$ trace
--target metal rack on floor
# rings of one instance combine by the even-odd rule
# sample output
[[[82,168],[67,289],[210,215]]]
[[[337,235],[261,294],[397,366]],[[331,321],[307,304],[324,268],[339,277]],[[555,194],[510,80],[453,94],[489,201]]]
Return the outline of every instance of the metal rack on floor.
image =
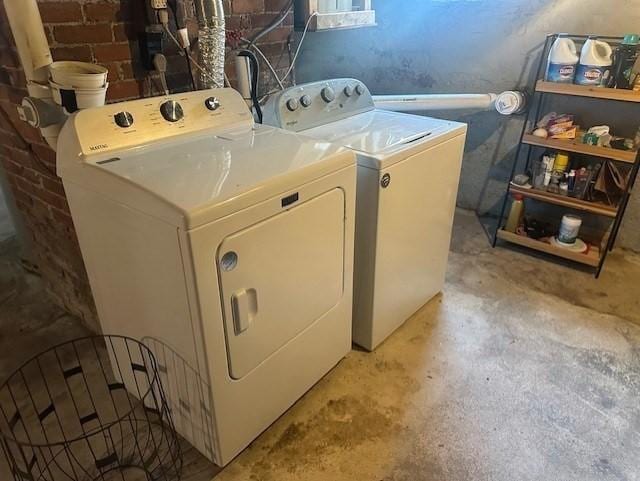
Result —
[[[628,151],[583,144],[575,140],[559,140],[537,137],[531,134],[541,117],[544,101],[547,95],[555,95],[570,96],[619,102],[640,103],[640,92],[628,90],[548,82],[543,80],[549,51],[559,34],[547,35],[537,72],[533,102],[523,126],[519,145],[516,153],[493,240],[493,247],[500,240],[579,263],[593,268],[597,279],[600,275],[609,252],[613,250],[621,224],[625,214],[640,165],[640,151]],[[525,172],[529,170],[534,150],[539,147],[575,153],[633,165],[620,201],[617,206],[609,205],[557,194],[533,188],[529,189],[515,186],[512,182],[524,149],[526,149],[526,165]],[[610,227],[600,241],[590,244],[590,249],[585,253],[579,253],[539,240],[506,231],[503,227],[504,218],[511,194],[518,194],[527,199],[572,209],[583,213],[605,217],[612,220]],[[599,37],[613,44],[622,42],[623,37]],[[589,37],[581,35],[569,35],[573,40],[584,41]]]

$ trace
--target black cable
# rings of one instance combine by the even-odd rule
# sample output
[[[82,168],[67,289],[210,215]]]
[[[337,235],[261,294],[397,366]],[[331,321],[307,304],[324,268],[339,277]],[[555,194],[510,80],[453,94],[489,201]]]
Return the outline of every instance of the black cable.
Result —
[[[193,73],[190,57],[190,52],[188,48],[184,48],[183,51],[184,53],[189,75],[191,82],[193,91],[197,91],[197,85]],[[180,29],[180,24],[179,17],[184,17],[185,12],[178,12],[176,2],[174,1],[169,1],[168,5],[170,9],[173,14],[176,29]]]
[[[194,91],[198,89],[197,88],[191,64],[190,55],[189,49],[185,48],[184,47],[185,58],[187,63],[188,71],[191,80],[192,86],[192,88]]]
[[[263,113],[259,102],[258,97],[259,67],[259,63],[256,55],[252,51],[248,50],[240,50],[237,55],[241,57],[248,57],[251,64],[251,71],[252,75],[251,82],[251,95],[252,103],[257,115],[259,124],[263,122]]]

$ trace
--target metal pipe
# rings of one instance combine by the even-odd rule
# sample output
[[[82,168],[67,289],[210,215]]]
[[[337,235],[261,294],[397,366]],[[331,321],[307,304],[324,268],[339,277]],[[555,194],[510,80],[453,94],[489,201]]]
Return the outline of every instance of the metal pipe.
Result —
[[[203,88],[219,88],[224,87],[225,41],[226,41],[225,20],[223,0],[194,0],[195,7],[199,28],[199,59],[203,70],[200,73],[200,83]]]

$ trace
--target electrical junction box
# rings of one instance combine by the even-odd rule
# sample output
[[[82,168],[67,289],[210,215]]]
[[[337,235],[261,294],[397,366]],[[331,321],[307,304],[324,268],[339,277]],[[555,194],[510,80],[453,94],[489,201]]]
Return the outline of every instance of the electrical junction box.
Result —
[[[295,0],[294,15],[296,30],[304,30],[307,25],[309,31],[321,31],[337,29],[346,29],[366,27],[376,25],[376,21],[375,12],[372,7],[372,0]]]

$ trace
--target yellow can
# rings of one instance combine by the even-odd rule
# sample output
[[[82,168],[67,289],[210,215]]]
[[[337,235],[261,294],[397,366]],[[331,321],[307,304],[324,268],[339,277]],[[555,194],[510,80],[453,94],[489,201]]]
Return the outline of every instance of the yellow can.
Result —
[[[564,172],[567,170],[569,163],[569,157],[568,153],[564,152],[558,152],[556,155],[553,170],[557,172]]]

